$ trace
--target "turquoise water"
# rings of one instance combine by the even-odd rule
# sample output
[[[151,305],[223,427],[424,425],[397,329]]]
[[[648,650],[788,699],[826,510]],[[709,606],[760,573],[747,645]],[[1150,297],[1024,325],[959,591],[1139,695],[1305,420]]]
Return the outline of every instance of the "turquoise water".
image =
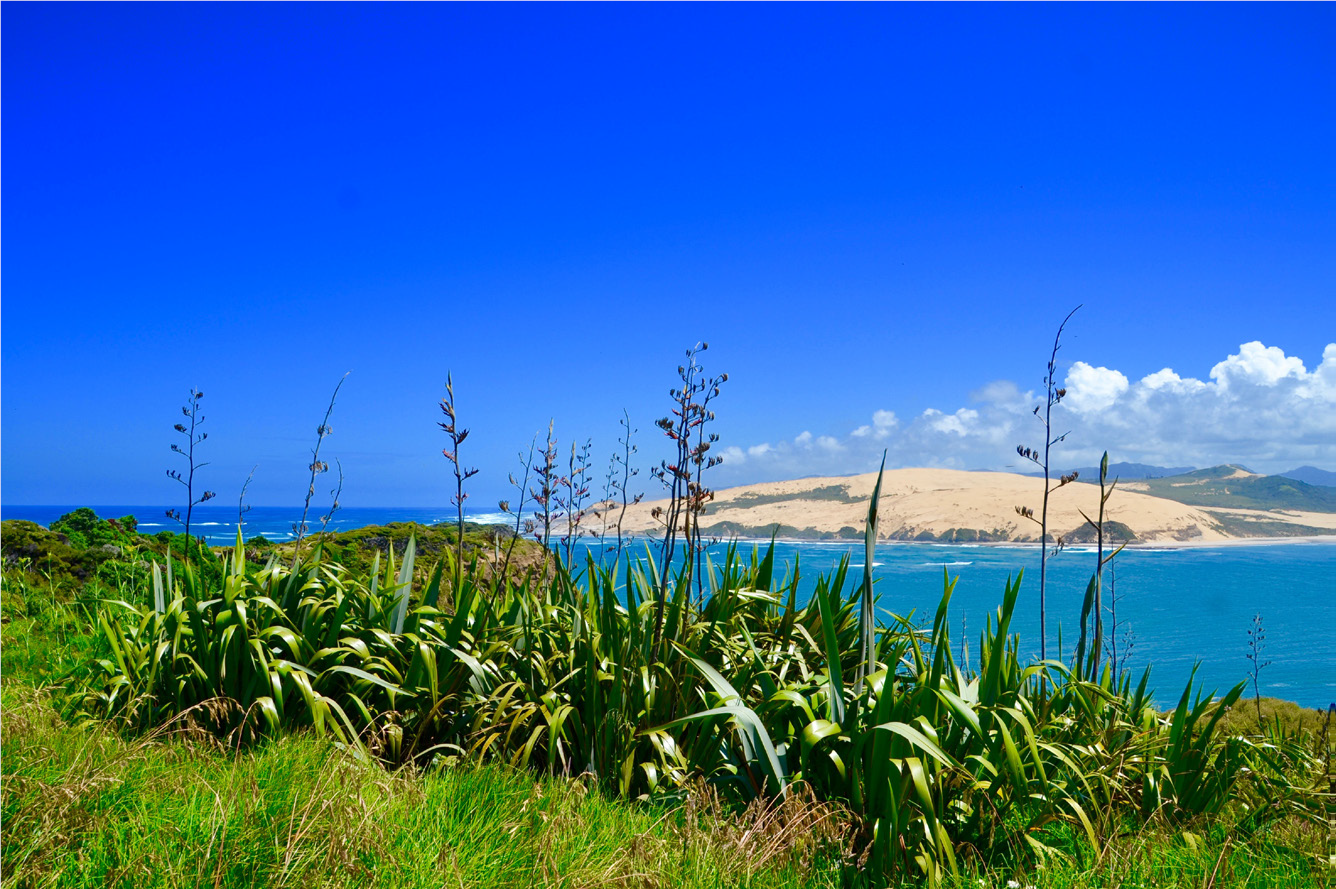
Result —
[[[1253,615],[1261,613],[1265,630],[1264,658],[1273,662],[1261,672],[1261,693],[1324,709],[1336,699],[1336,541],[1124,551],[1115,561],[1119,620],[1130,633],[1130,663],[1137,671],[1152,663],[1152,681],[1161,703],[1173,703],[1198,661],[1197,677],[1207,690],[1223,691],[1248,676],[1248,631]],[[957,545],[890,543],[879,546],[874,564],[879,609],[930,621],[942,593],[943,568],[958,580],[951,606],[953,637],[959,642],[963,628],[974,651],[986,617],[998,607],[1007,577],[1024,569],[1025,577],[1013,624],[1026,652],[1038,654],[1038,548],[1033,546]],[[1047,595],[1050,655],[1058,651],[1058,629],[1062,627],[1064,654],[1071,655],[1082,597],[1096,558],[1092,548],[1075,546],[1050,559]],[[818,573],[828,571],[849,554],[856,578],[862,575],[862,545],[799,542],[776,544],[779,563],[799,566],[805,590]],[[330,526],[334,531],[393,521],[432,523],[454,520],[452,508],[431,509],[389,508],[349,508],[340,511]],[[287,539],[301,509],[257,507],[246,516],[245,536],[261,533],[276,540]],[[235,538],[236,509],[200,506],[192,530],[218,545]],[[160,507],[110,506],[95,508],[101,517],[136,514],[145,533],[174,528]],[[2,517],[50,523],[69,507],[5,507]],[[479,513],[468,518],[499,521],[501,516]]]
[[[1325,708],[1336,699],[1336,546],[1335,542],[1123,551],[1115,561],[1118,618],[1132,645],[1129,662],[1138,672],[1150,663],[1158,702],[1173,703],[1198,661],[1197,679],[1209,690],[1225,690],[1248,676],[1248,630],[1255,614],[1262,614],[1265,637],[1263,657],[1273,662],[1261,672],[1261,694],[1295,701],[1305,706]],[[1038,656],[1038,548],[1033,546],[959,546],[895,543],[879,545],[873,567],[879,608],[930,623],[942,595],[943,569],[958,580],[951,600],[952,634],[958,646],[963,628],[974,652],[986,618],[998,608],[1008,576],[1025,571],[1012,628],[1021,635],[1022,650]],[[1096,558],[1093,548],[1070,548],[1049,560],[1046,594],[1050,655],[1057,651],[1060,624],[1064,655],[1073,649],[1083,595]],[[847,552],[861,578],[863,551],[842,545],[799,543],[777,545],[780,560],[799,559],[803,576],[830,569]]]

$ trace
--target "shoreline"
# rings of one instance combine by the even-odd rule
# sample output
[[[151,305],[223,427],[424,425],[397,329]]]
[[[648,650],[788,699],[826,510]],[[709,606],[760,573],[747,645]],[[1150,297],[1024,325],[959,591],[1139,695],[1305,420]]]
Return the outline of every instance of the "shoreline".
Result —
[[[1162,539],[1130,542],[1125,547],[1130,551],[1146,551],[1304,545],[1311,546],[1336,545],[1336,532],[1329,534],[1269,536],[1174,540]],[[453,516],[447,521],[424,521],[429,517],[410,513],[428,513],[431,519],[439,519],[443,508],[421,508],[354,507],[348,509],[332,523],[331,532],[347,532],[398,522],[415,522],[428,525],[454,524]],[[958,541],[879,538],[877,546],[1039,549],[1038,540],[970,540]],[[199,511],[206,520],[196,524],[211,546],[229,546],[235,532],[234,523],[219,515],[209,515],[213,510],[204,508]],[[772,539],[786,545],[857,548],[865,546],[861,536],[840,538],[779,535]],[[32,512],[61,514],[78,507],[54,506],[21,506],[4,509],[5,520],[35,521],[47,528],[54,517],[43,522]],[[512,521],[499,522],[497,513],[486,511],[464,518],[467,523],[513,528]],[[263,528],[264,521],[251,519],[246,530],[249,534],[269,532],[274,543],[290,542],[292,534]],[[718,536],[719,543],[734,541],[745,544],[764,545],[773,538],[767,534],[741,534],[734,536]],[[128,505],[107,507],[94,508],[102,519],[114,517],[117,511],[129,509],[131,515],[159,508]],[[163,522],[142,522],[140,526],[141,533],[152,534],[165,530],[178,530]],[[1070,551],[1094,551],[1094,541],[1083,540],[1063,547]],[[629,530],[623,536],[640,541],[657,541],[659,537],[645,535],[643,529]],[[379,522],[367,520],[366,512],[398,513],[408,513]],[[257,507],[257,510],[291,512],[296,507]],[[362,519],[366,524],[343,525],[349,520]],[[11,516],[15,512],[29,515],[18,519]],[[598,536],[592,534],[582,538],[588,542]],[[215,529],[218,525],[228,529],[220,534]],[[1109,552],[1118,545],[1106,543]],[[229,506],[228,511],[230,518],[236,513]]]
[[[1336,545],[1336,534],[1303,536],[1232,538],[1218,540],[1152,541],[1128,543],[1126,549],[1136,551],[1155,550],[1202,549],[1248,546],[1309,545]],[[879,539],[876,546],[893,546],[951,548],[963,548],[1038,549],[1040,545],[1037,541],[1015,541],[955,542]],[[865,544],[859,539],[838,540],[785,537],[774,537],[774,542],[792,545],[807,545],[860,548]],[[771,542],[771,537],[739,536],[719,539],[721,544],[729,542],[764,544]],[[1067,551],[1094,551],[1095,543],[1084,542],[1063,547]],[[1106,544],[1105,551],[1112,551],[1117,545]]]
[[[1264,537],[1242,537],[1211,541],[1154,541],[1128,544],[1129,549],[1183,549],[1252,546],[1321,544],[1336,545],[1336,534],[1322,535]]]
[[[1005,472],[971,472],[943,469],[909,468],[884,471],[881,477],[878,536],[906,542],[1014,545],[1024,543],[1038,544],[1038,521],[1016,504],[1037,506],[1033,478]],[[1194,546],[1256,544],[1336,537],[1336,501],[1317,511],[1195,505],[1149,493],[1122,491],[1106,513],[1106,538],[1132,539],[1136,548],[1176,548]],[[706,536],[727,538],[731,534],[765,540],[776,530],[784,538],[861,541],[868,502],[879,475],[871,473],[850,477],[828,477],[763,483],[719,490],[700,521]],[[1069,496],[1055,497],[1047,516],[1050,539],[1065,535],[1071,544],[1093,545],[1088,516],[1082,510],[1089,491],[1076,490]],[[658,532],[652,511],[666,501],[642,502],[627,512],[626,525],[632,532]]]

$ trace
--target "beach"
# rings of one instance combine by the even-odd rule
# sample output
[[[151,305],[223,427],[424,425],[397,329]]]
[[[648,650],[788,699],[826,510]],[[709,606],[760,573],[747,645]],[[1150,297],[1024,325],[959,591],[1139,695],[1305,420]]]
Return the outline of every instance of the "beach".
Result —
[[[949,542],[1012,543],[1039,542],[1040,525],[1018,514],[1017,507],[1029,508],[1039,518],[1043,491],[1043,479],[1013,473],[917,468],[885,471],[878,510],[878,539]],[[704,529],[724,525],[744,536],[769,537],[765,530],[779,526],[781,536],[809,537],[818,536],[861,537],[877,472],[851,476],[814,478],[749,485],[716,491],[701,520]],[[1106,505],[1106,528],[1116,522],[1133,532],[1137,546],[1183,546],[1316,538],[1312,528],[1330,529],[1336,537],[1336,514],[1274,510],[1220,509],[1193,506],[1117,487]],[[1078,480],[1051,493],[1048,506],[1048,528],[1051,536],[1089,535],[1086,518],[1099,515],[1099,486]],[[622,528],[635,533],[660,527],[652,512],[668,503],[660,499],[628,507]],[[1251,522],[1269,533],[1243,533]]]

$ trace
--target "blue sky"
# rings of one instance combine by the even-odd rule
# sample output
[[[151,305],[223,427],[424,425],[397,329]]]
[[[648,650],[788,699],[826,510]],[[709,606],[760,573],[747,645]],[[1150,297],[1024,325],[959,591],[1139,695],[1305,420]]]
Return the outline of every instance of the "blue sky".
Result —
[[[3,7],[4,259],[0,413],[3,503],[173,503],[171,429],[190,385],[205,391],[207,486],[231,499],[255,463],[254,503],[300,501],[307,453],[334,382],[350,370],[323,453],[344,463],[346,505],[440,505],[450,494],[436,404],[453,373],[479,507],[502,495],[517,452],[553,417],[562,446],[591,436],[600,465],[614,444],[623,407],[640,430],[644,466],[661,454],[653,430],[684,348],[705,339],[707,369],[731,376],[717,404],[721,485],[804,474],[865,471],[887,446],[891,465],[1015,466],[1014,445],[1035,438],[1025,416],[1058,321],[1079,302],[1059,363],[1070,390],[1073,465],[1108,447],[1113,458],[1200,465],[1228,461],[1276,472],[1305,462],[1336,470],[1336,56],[1336,7],[1309,5],[743,5],[739,6],[8,4]]]

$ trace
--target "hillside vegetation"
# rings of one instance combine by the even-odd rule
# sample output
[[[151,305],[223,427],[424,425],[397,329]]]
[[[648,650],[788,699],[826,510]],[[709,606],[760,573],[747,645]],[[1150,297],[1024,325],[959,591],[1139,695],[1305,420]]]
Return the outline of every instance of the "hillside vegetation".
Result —
[[[1336,488],[1314,485],[1287,477],[1258,475],[1236,465],[1224,465],[1173,476],[1127,482],[1120,487],[1194,506],[1272,511],[1285,510],[1336,514]]]
[[[1115,671],[1093,644],[1070,664],[1024,662],[1011,623],[1023,579],[1008,583],[983,631],[963,647],[950,634],[951,579],[930,623],[872,623],[870,567],[857,577],[845,565],[817,578],[811,599],[800,601],[798,572],[775,563],[773,550],[733,551],[717,566],[680,562],[664,576],[647,565],[550,564],[551,570],[501,577],[449,558],[421,558],[413,531],[395,527],[328,541],[293,557],[251,561],[246,543],[209,557],[218,570],[207,577],[192,563],[122,575],[110,592],[97,579],[67,589],[41,584],[17,561],[3,576],[4,885],[366,885],[715,886],[886,885],[1075,887],[1093,884],[1319,886],[1332,876],[1332,724],[1323,713],[1249,720],[1241,683],[1220,697],[1190,684],[1168,713],[1152,707],[1148,679]],[[364,568],[363,553],[382,538],[386,547]]]
[[[307,550],[318,545],[327,559],[361,575],[369,572],[378,556],[383,559],[391,552],[402,557],[411,539],[419,556],[432,561],[454,555],[458,534],[455,523],[428,525],[411,522],[394,522],[386,524],[323,534],[306,545]],[[465,522],[463,548],[465,562],[486,578],[506,564],[506,555],[510,554],[509,569],[515,578],[540,571],[544,562],[550,562],[541,546],[529,539],[516,538],[511,528],[502,525]],[[271,553],[286,561],[296,556],[297,545],[290,541],[258,547],[251,541],[247,543],[248,559],[255,563]]]

